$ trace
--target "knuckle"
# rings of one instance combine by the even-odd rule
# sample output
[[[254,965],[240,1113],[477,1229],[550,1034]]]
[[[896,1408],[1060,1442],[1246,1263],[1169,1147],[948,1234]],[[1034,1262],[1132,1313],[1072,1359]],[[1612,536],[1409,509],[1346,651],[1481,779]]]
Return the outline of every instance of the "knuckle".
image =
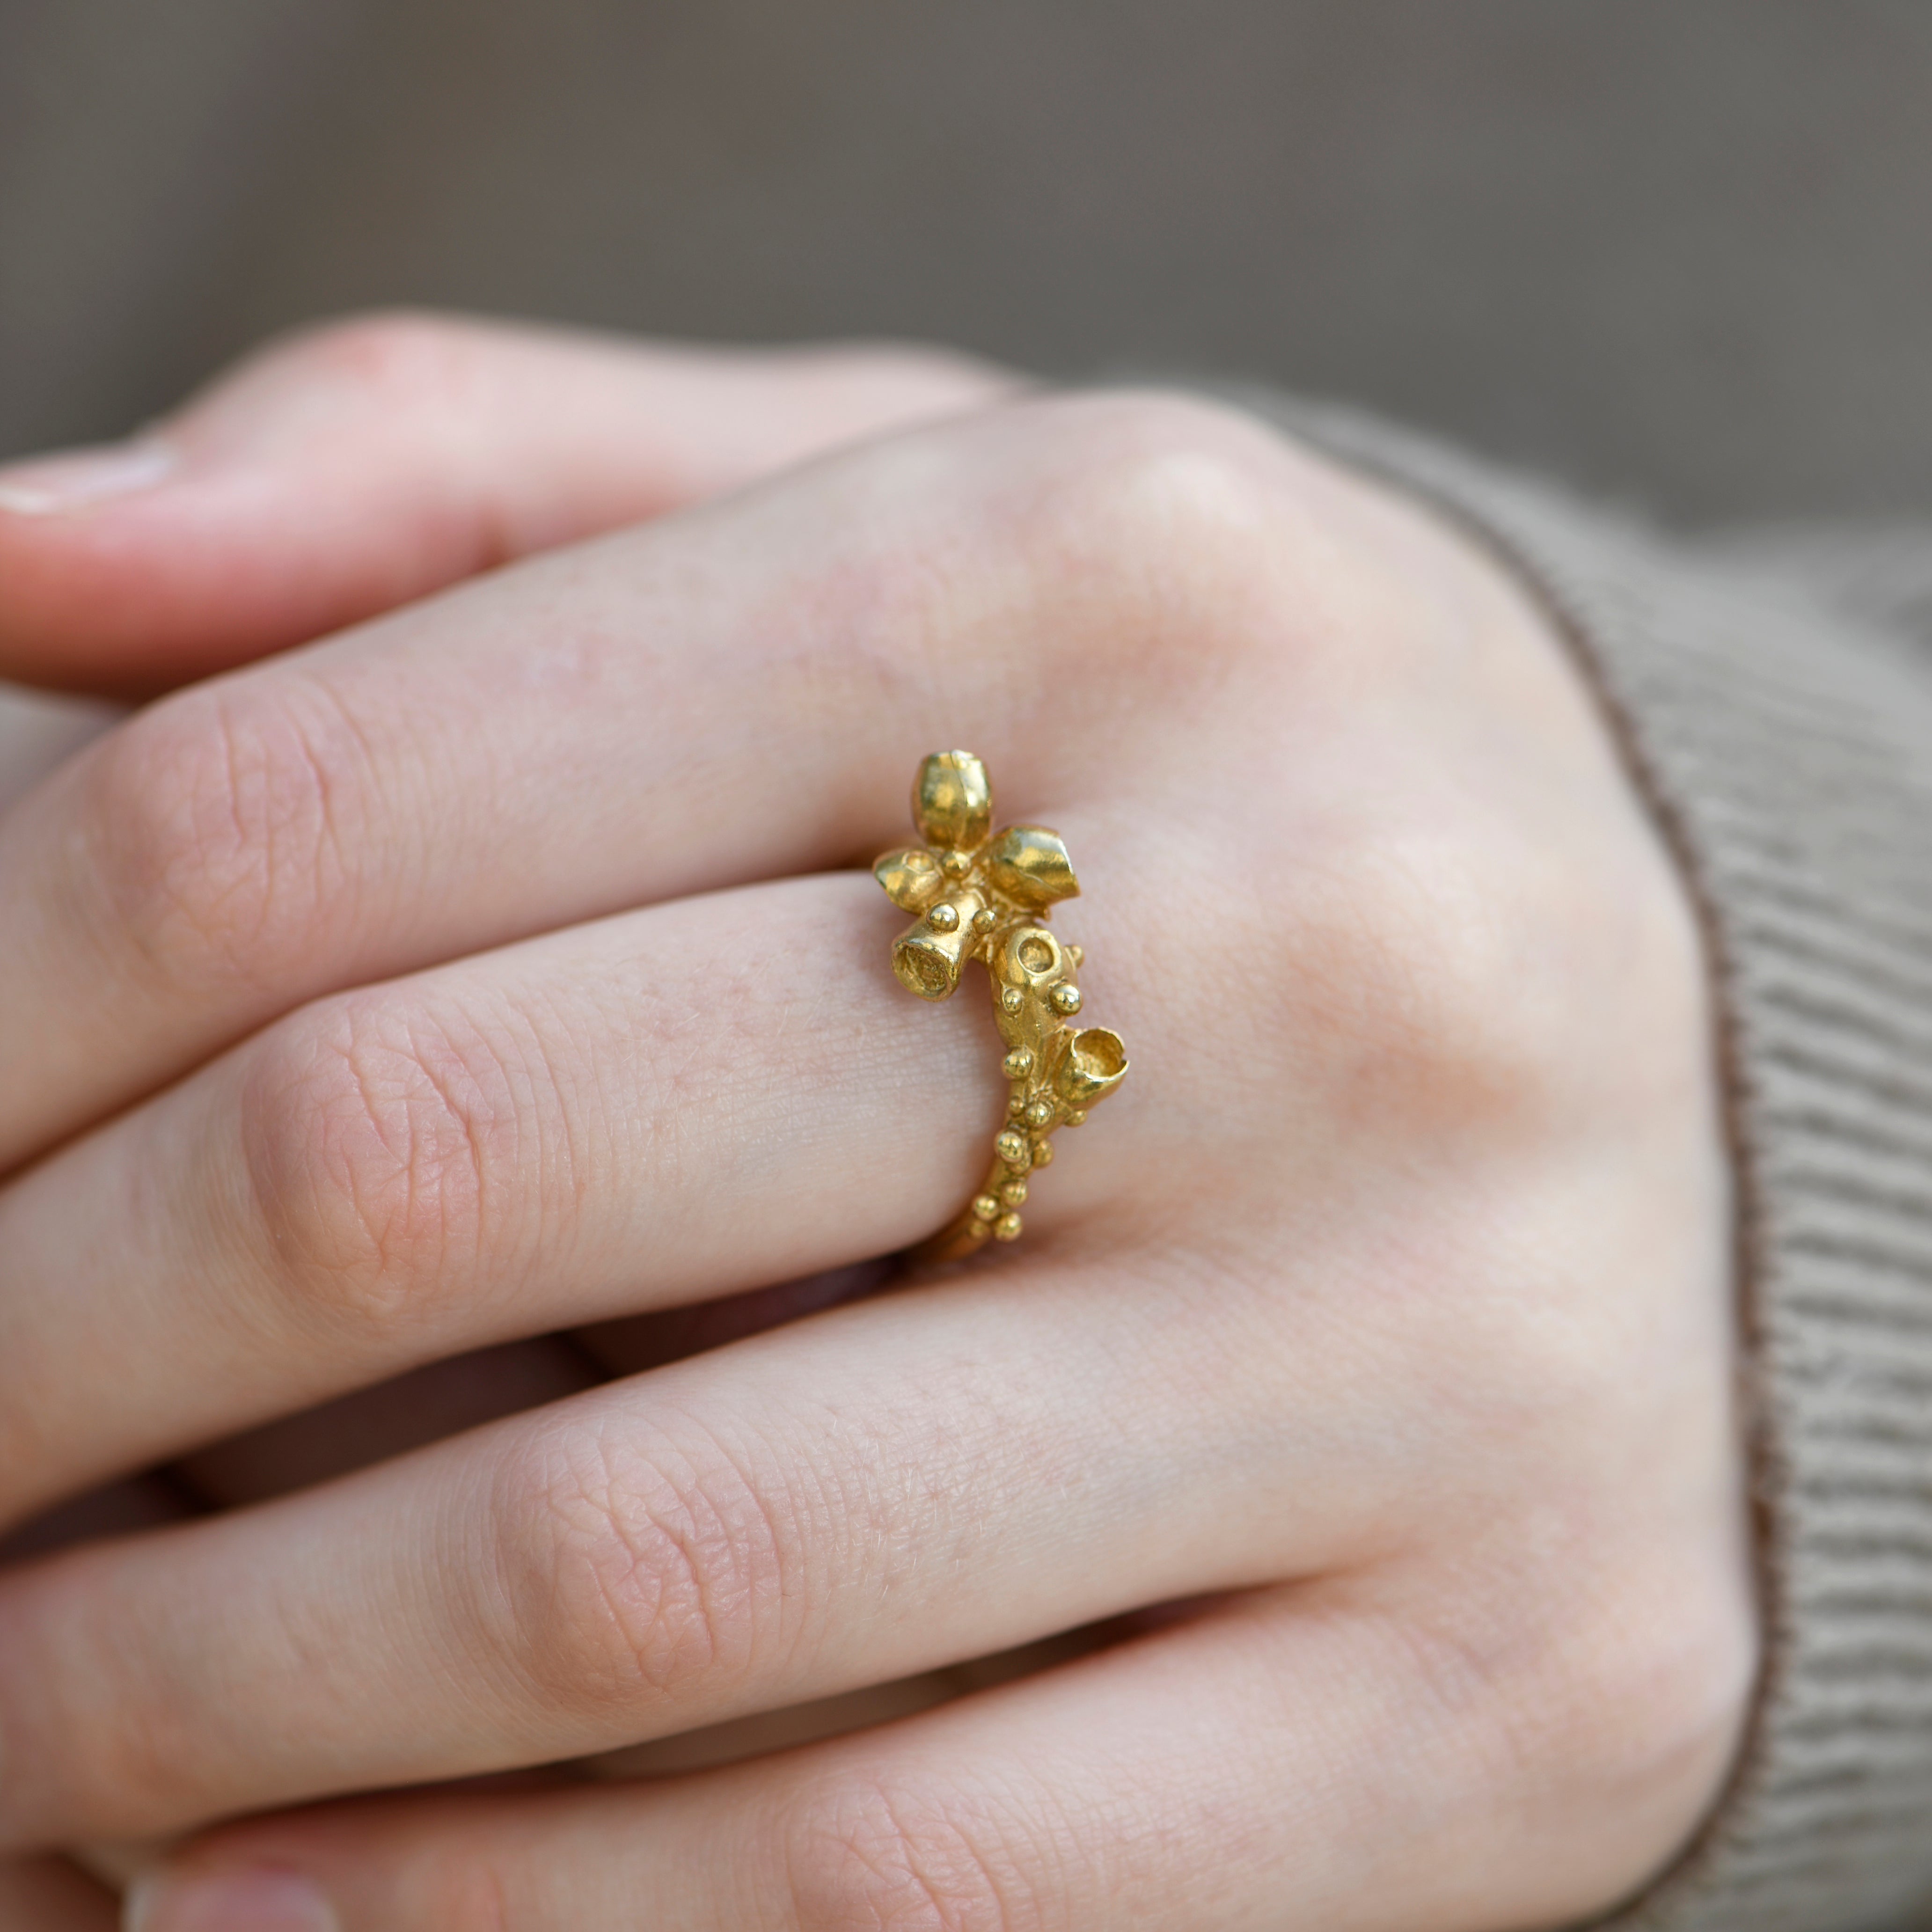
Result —
[[[522,1242],[518,1153],[527,1153],[530,1123],[520,1118],[520,1083],[480,1031],[370,997],[335,1003],[271,1036],[246,1072],[239,1097],[243,1151],[255,1218],[276,1274],[306,1318],[386,1335],[439,1319],[448,1294],[473,1298],[481,1262],[488,1256],[493,1274],[506,1272]]]
[[[1610,1867],[1602,1880],[1612,1894],[1670,1852],[1706,1810],[1734,1754],[1756,1674],[1757,1640],[1748,1591],[1704,1554],[1690,1562],[1641,1558],[1614,1576],[1594,1564],[1580,1586],[1565,1560],[1502,1566],[1498,1588],[1448,1593],[1412,1630],[1428,1703],[1444,1718],[1442,1735],[1492,1816],[1520,1834],[1581,1833],[1587,1844],[1604,1818],[1617,1819],[1620,1832],[1596,1848]],[[1587,1894],[1592,1877],[1580,1868],[1576,1876]]]
[[[1544,1647],[1538,1711],[1519,1750],[1540,1778],[1567,1778],[1580,1802],[1591,1807],[1646,1793],[1666,1800],[1673,1792],[1684,1825],[1701,1811],[1729,1760],[1749,1700],[1757,1661],[1755,1622],[1747,1592],[1726,1582],[1712,1563],[1702,1575],[1686,1565],[1655,1563],[1634,1592],[1605,1593],[1612,1600],[1595,1615],[1574,1617]]]
[[[494,1536],[509,1626],[503,1640],[525,1674],[546,1697],[599,1716],[655,1710],[744,1681],[788,1637],[798,1594],[787,1587],[805,1544],[788,1500],[775,1500],[715,1443],[676,1442],[668,1435],[571,1419],[541,1432],[506,1460],[495,1484]]]
[[[459,399],[475,386],[488,332],[473,323],[405,308],[359,312],[300,332],[271,348],[266,359],[268,372],[278,377],[348,390],[369,404],[418,404]]]
[[[1304,867],[1277,913],[1276,934],[1300,1001],[1294,1039],[1300,1050],[1320,1054],[1324,1085],[1350,1117],[1433,1138],[1447,1129],[1542,1114],[1567,1064],[1574,983],[1564,970],[1562,887],[1526,842],[1460,827],[1448,816],[1430,827],[1384,828]]]
[[[781,1824],[778,1864],[790,1923],[800,1932],[1033,1932],[1070,1922],[1072,1914],[1054,1909],[1054,1895],[1064,1889],[1047,1876],[1058,1861],[1036,1844],[1017,1843],[1016,1806],[976,1804],[882,1780],[854,1777],[809,1791]]]
[[[362,747],[344,717],[305,686],[302,690],[196,692],[158,706],[104,743],[92,775],[90,818],[106,944],[140,960],[144,971],[168,987],[190,995],[270,985],[311,958],[346,879],[364,768]]]
[[[1304,867],[1272,910],[1279,945],[1331,1030],[1325,1041],[1300,1040],[1324,1054],[1343,1103],[1372,1114],[1378,1130],[1415,1140],[1457,1127],[1482,1130],[1492,1147],[1569,1147],[1616,1119],[1625,1125],[1654,1119],[1657,1095],[1694,1084],[1706,1058],[1705,976],[1694,922],[1670,877],[1643,849],[1598,838],[1568,838],[1528,818],[1510,820],[1452,796],[1439,796],[1402,820],[1364,824]]]
[[[1280,582],[1284,508],[1295,460],[1288,446],[1259,424],[1226,408],[1178,396],[1150,392],[1114,394],[1039,405],[1042,439],[1035,481],[1025,502],[1025,528],[1048,580],[1067,578],[1070,558],[1082,564],[1074,594],[1084,598],[1098,584],[1109,630],[1115,629],[1123,610],[1142,616],[1146,638],[1198,664],[1204,652],[1255,643],[1270,633],[1258,595]]]

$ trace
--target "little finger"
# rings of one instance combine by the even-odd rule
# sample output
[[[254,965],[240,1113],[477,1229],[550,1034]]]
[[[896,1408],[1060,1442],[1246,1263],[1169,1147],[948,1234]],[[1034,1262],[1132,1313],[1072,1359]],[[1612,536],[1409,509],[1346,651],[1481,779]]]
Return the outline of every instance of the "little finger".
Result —
[[[1518,1719],[1508,1694],[1474,1701],[1397,1626],[1351,1612],[1345,1591],[1326,1587],[1252,1598],[1111,1652],[866,1733],[709,1774],[609,1790],[515,1797],[394,1801],[244,1825],[205,1841],[137,1893],[134,1932],[214,1932],[272,1924],[281,1932],[435,1932],[475,1922],[506,1932],[598,1932],[631,1924],[676,1932],[822,1932],[864,1924],[928,1932],[983,1927],[1027,1932],[1498,1932],[1591,1918],[1636,1886],[1672,1850],[1684,1820],[1670,1802],[1627,1803],[1609,1828],[1594,1799],[1633,1768],[1591,1753],[1526,1772],[1510,1735]]]

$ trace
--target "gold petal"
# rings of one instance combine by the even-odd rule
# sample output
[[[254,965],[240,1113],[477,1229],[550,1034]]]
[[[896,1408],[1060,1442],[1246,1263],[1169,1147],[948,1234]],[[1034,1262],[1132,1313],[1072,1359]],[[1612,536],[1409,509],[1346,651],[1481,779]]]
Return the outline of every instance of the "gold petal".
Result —
[[[922,912],[939,896],[947,881],[934,855],[921,846],[896,849],[883,854],[874,864],[874,877],[894,904],[908,912]]]
[[[1010,827],[998,835],[986,859],[988,874],[997,890],[1022,905],[1037,910],[1078,895],[1080,889],[1064,844],[1057,833],[1042,827],[1022,825]]]
[[[970,851],[982,843],[991,826],[991,786],[983,764],[971,753],[956,750],[930,754],[922,761],[913,793],[914,820],[929,846]]]

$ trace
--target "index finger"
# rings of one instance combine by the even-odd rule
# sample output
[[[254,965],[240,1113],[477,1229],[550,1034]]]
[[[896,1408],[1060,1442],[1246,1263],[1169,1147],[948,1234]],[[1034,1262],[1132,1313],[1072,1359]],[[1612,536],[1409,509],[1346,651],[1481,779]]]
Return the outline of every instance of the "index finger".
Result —
[[[1012,380],[960,356],[878,345],[753,352],[631,342],[583,332],[402,314],[362,316],[305,332],[253,356],[130,443],[33,459],[0,470],[0,674],[62,687],[156,692],[302,643],[433,592],[484,568],[700,500],[847,441],[982,404],[1010,391]]]

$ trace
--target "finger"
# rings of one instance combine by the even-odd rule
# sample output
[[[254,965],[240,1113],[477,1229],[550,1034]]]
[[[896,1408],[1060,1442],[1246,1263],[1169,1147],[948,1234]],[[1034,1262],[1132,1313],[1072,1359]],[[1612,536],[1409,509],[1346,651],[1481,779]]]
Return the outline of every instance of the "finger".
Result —
[[[754,496],[529,565],[322,647],[167,700],[94,747],[0,824],[0,902],[34,909],[0,958],[0,1165],[49,1143],[312,996],[642,902],[850,860],[904,833],[904,772],[922,748],[964,741],[994,762],[1003,813],[1022,818],[1088,798],[1136,808],[1159,778],[1183,811],[1204,784],[1193,740],[1180,771],[1166,723],[1184,694],[1212,687],[1222,715],[1280,720],[1290,661],[1256,614],[1277,574],[1326,576],[1322,622],[1351,634],[1350,579],[1313,504],[1328,492],[1264,433],[1220,411],[1161,400],[1079,399],[986,416],[843,458]],[[1276,723],[1214,747],[1214,790],[1270,783],[1282,744]]]
[[[0,472],[0,674],[72,688],[155,692],[303,641],[516,557],[694,502],[839,443],[981,403],[1012,388],[1012,379],[963,358],[914,350],[866,346],[762,352],[647,346],[560,330],[400,315],[367,318],[308,333],[253,358],[129,445],[40,459]]]
[[[1333,1388],[1241,1348],[1198,1298],[1179,1320],[1172,1285],[1145,1288],[1110,1270],[1054,1276],[1036,1264],[833,1312],[262,1508],[55,1558],[0,1586],[0,1737],[36,1776],[0,1794],[0,1839],[24,1844],[161,1833],[208,1816],[326,1793],[546,1762],[907,1676],[1153,1602],[1359,1556],[1366,1522],[1388,1534],[1386,1460],[1340,1467],[1324,1447],[1346,1433]],[[1214,1388],[1211,1421],[1174,1388]]]
[[[231,1925],[430,1932],[476,1920],[506,1932],[592,1932],[631,1924],[679,1932],[820,1932],[826,1927],[1006,1928],[1015,1932],[1283,1932],[1346,1925],[1353,1932],[1481,1932],[1582,1921],[1631,1891],[1671,1850],[1680,1820],[1596,1754],[1563,1755],[1564,1713],[1514,1736],[1514,1682],[1472,1697],[1453,1664],[1384,1618],[1352,1614],[1346,1591],[1328,1586],[1297,1597],[1263,1596],[1060,1670],[854,1737],[684,1780],[517,1798],[392,1800],[248,1824],[217,1834],[144,1886],[135,1932],[214,1932]],[[1540,1771],[1531,1804],[1506,1802],[1505,1768],[1526,1757]]]
[[[880,958],[893,919],[869,878],[846,874],[710,896],[574,929],[310,1008],[128,1115],[50,1156],[0,1192],[0,1520],[92,1482],[438,1360],[509,1339],[707,1298],[904,1247],[945,1220],[976,1185],[1000,1115],[1000,1083],[984,1017],[962,1001],[940,1014],[905,996]],[[1055,1214],[1076,1213],[1083,1194],[1078,1156],[1056,1171]],[[907,1136],[908,1115],[935,1092],[948,1096],[930,1132]]]

